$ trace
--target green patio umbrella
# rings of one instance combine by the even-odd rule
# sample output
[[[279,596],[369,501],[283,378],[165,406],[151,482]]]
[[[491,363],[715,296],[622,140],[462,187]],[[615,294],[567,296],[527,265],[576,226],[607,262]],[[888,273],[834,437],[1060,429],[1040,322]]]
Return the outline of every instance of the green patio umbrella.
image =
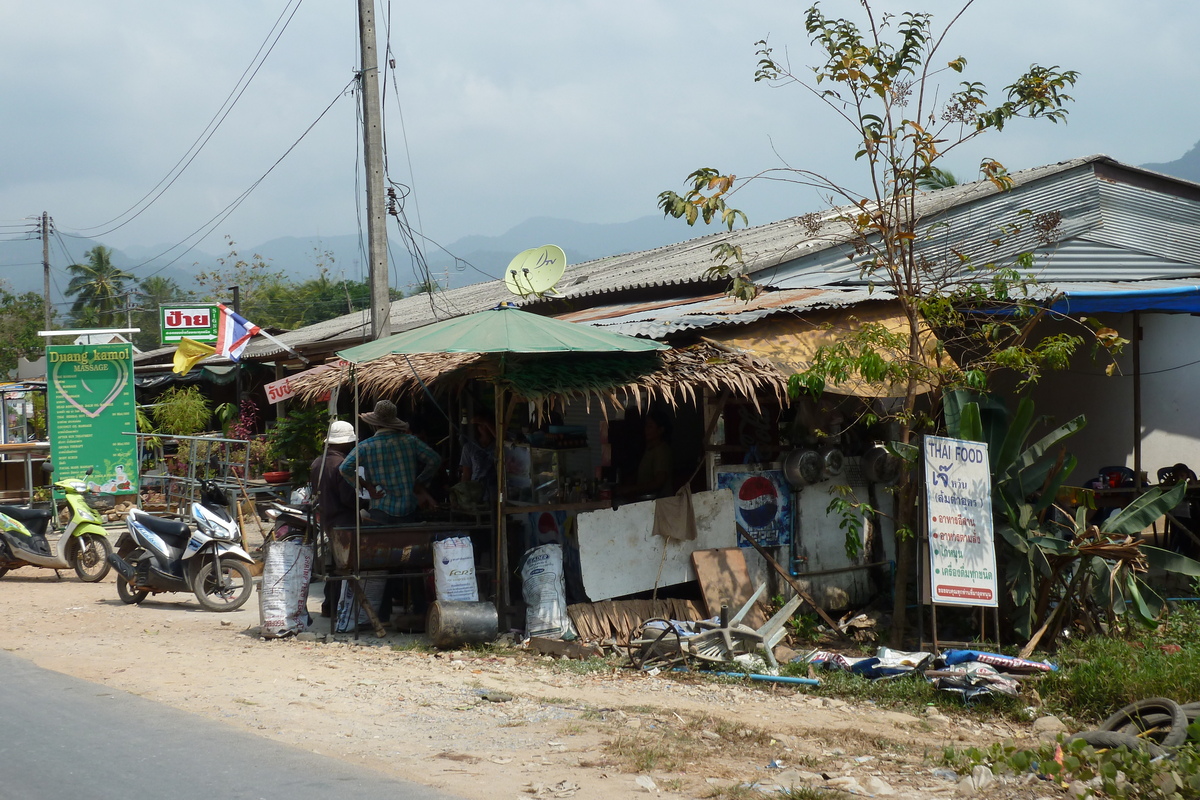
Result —
[[[651,340],[598,330],[586,325],[558,320],[523,311],[503,303],[495,308],[430,324],[337,352],[340,357],[352,363],[364,363],[390,354],[477,353],[645,352],[667,349],[667,345]]]
[[[522,311],[508,304],[500,304],[495,308],[430,324],[338,352],[340,357],[356,365],[393,354],[468,353],[500,353],[499,373],[505,373],[504,354],[621,353],[637,354],[669,349],[667,345],[654,341],[599,330],[583,324],[567,322]],[[500,567],[496,574],[497,601],[502,615],[508,606],[508,576],[503,446],[496,446],[497,472],[495,553]],[[498,387],[495,393],[496,437],[498,443],[504,443],[505,411],[502,388]],[[358,414],[358,392],[355,380],[355,413]]]

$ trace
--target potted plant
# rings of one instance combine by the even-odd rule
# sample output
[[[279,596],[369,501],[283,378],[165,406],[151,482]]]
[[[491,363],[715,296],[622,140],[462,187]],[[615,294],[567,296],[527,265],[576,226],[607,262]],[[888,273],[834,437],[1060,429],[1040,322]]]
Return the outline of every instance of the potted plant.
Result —
[[[328,411],[323,407],[312,406],[293,408],[269,430],[266,438],[268,461],[273,462],[284,471],[291,471],[290,480],[294,483],[307,483],[310,464],[319,454],[323,438],[328,426]]]

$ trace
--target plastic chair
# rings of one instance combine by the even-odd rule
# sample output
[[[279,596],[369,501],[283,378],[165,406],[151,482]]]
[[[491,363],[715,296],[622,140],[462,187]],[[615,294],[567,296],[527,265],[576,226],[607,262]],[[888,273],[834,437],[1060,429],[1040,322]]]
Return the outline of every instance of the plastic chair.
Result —
[[[1157,473],[1158,483],[1162,485],[1173,485],[1177,483],[1181,480],[1196,481],[1197,479],[1195,472],[1182,463],[1178,463],[1170,467],[1165,467],[1158,469]]]
[[[1134,484],[1134,473],[1131,468],[1124,466],[1106,466],[1099,469],[1099,474],[1106,488],[1111,488],[1132,487]]]

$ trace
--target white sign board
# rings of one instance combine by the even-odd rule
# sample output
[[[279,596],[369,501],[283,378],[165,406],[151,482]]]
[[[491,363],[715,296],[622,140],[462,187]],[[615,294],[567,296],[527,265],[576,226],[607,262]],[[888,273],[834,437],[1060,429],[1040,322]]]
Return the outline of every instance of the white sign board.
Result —
[[[927,526],[929,541],[931,598],[933,603],[993,607],[998,606],[998,588],[991,501],[991,483],[987,445],[982,443],[927,435],[924,441],[924,468]]]
[[[585,591],[591,600],[596,601],[673,585],[697,579],[689,557],[693,551],[737,545],[733,495],[728,489],[696,493],[692,495],[698,538],[691,541],[675,541],[652,535],[655,501],[640,502],[609,509],[581,513],[576,517],[582,577]]]

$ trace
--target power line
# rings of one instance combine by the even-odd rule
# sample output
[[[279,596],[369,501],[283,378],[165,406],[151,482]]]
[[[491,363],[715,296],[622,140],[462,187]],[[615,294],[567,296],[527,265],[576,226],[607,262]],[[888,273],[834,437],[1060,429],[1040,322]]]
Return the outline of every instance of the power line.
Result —
[[[280,23],[291,4],[291,0],[277,19],[253,58],[225,100],[196,139],[164,177],[148,192],[132,206],[108,221],[99,225],[80,229],[79,235],[66,234],[75,238],[94,238],[112,233],[136,219],[165,193],[192,163],[231,112],[261,68],[297,12],[303,0],[295,0],[296,4],[281,28]],[[81,233],[106,227],[128,215],[136,209],[136,213],[113,227],[103,231],[85,236]],[[271,39],[278,27],[278,33]],[[266,54],[262,51],[267,46]]]

